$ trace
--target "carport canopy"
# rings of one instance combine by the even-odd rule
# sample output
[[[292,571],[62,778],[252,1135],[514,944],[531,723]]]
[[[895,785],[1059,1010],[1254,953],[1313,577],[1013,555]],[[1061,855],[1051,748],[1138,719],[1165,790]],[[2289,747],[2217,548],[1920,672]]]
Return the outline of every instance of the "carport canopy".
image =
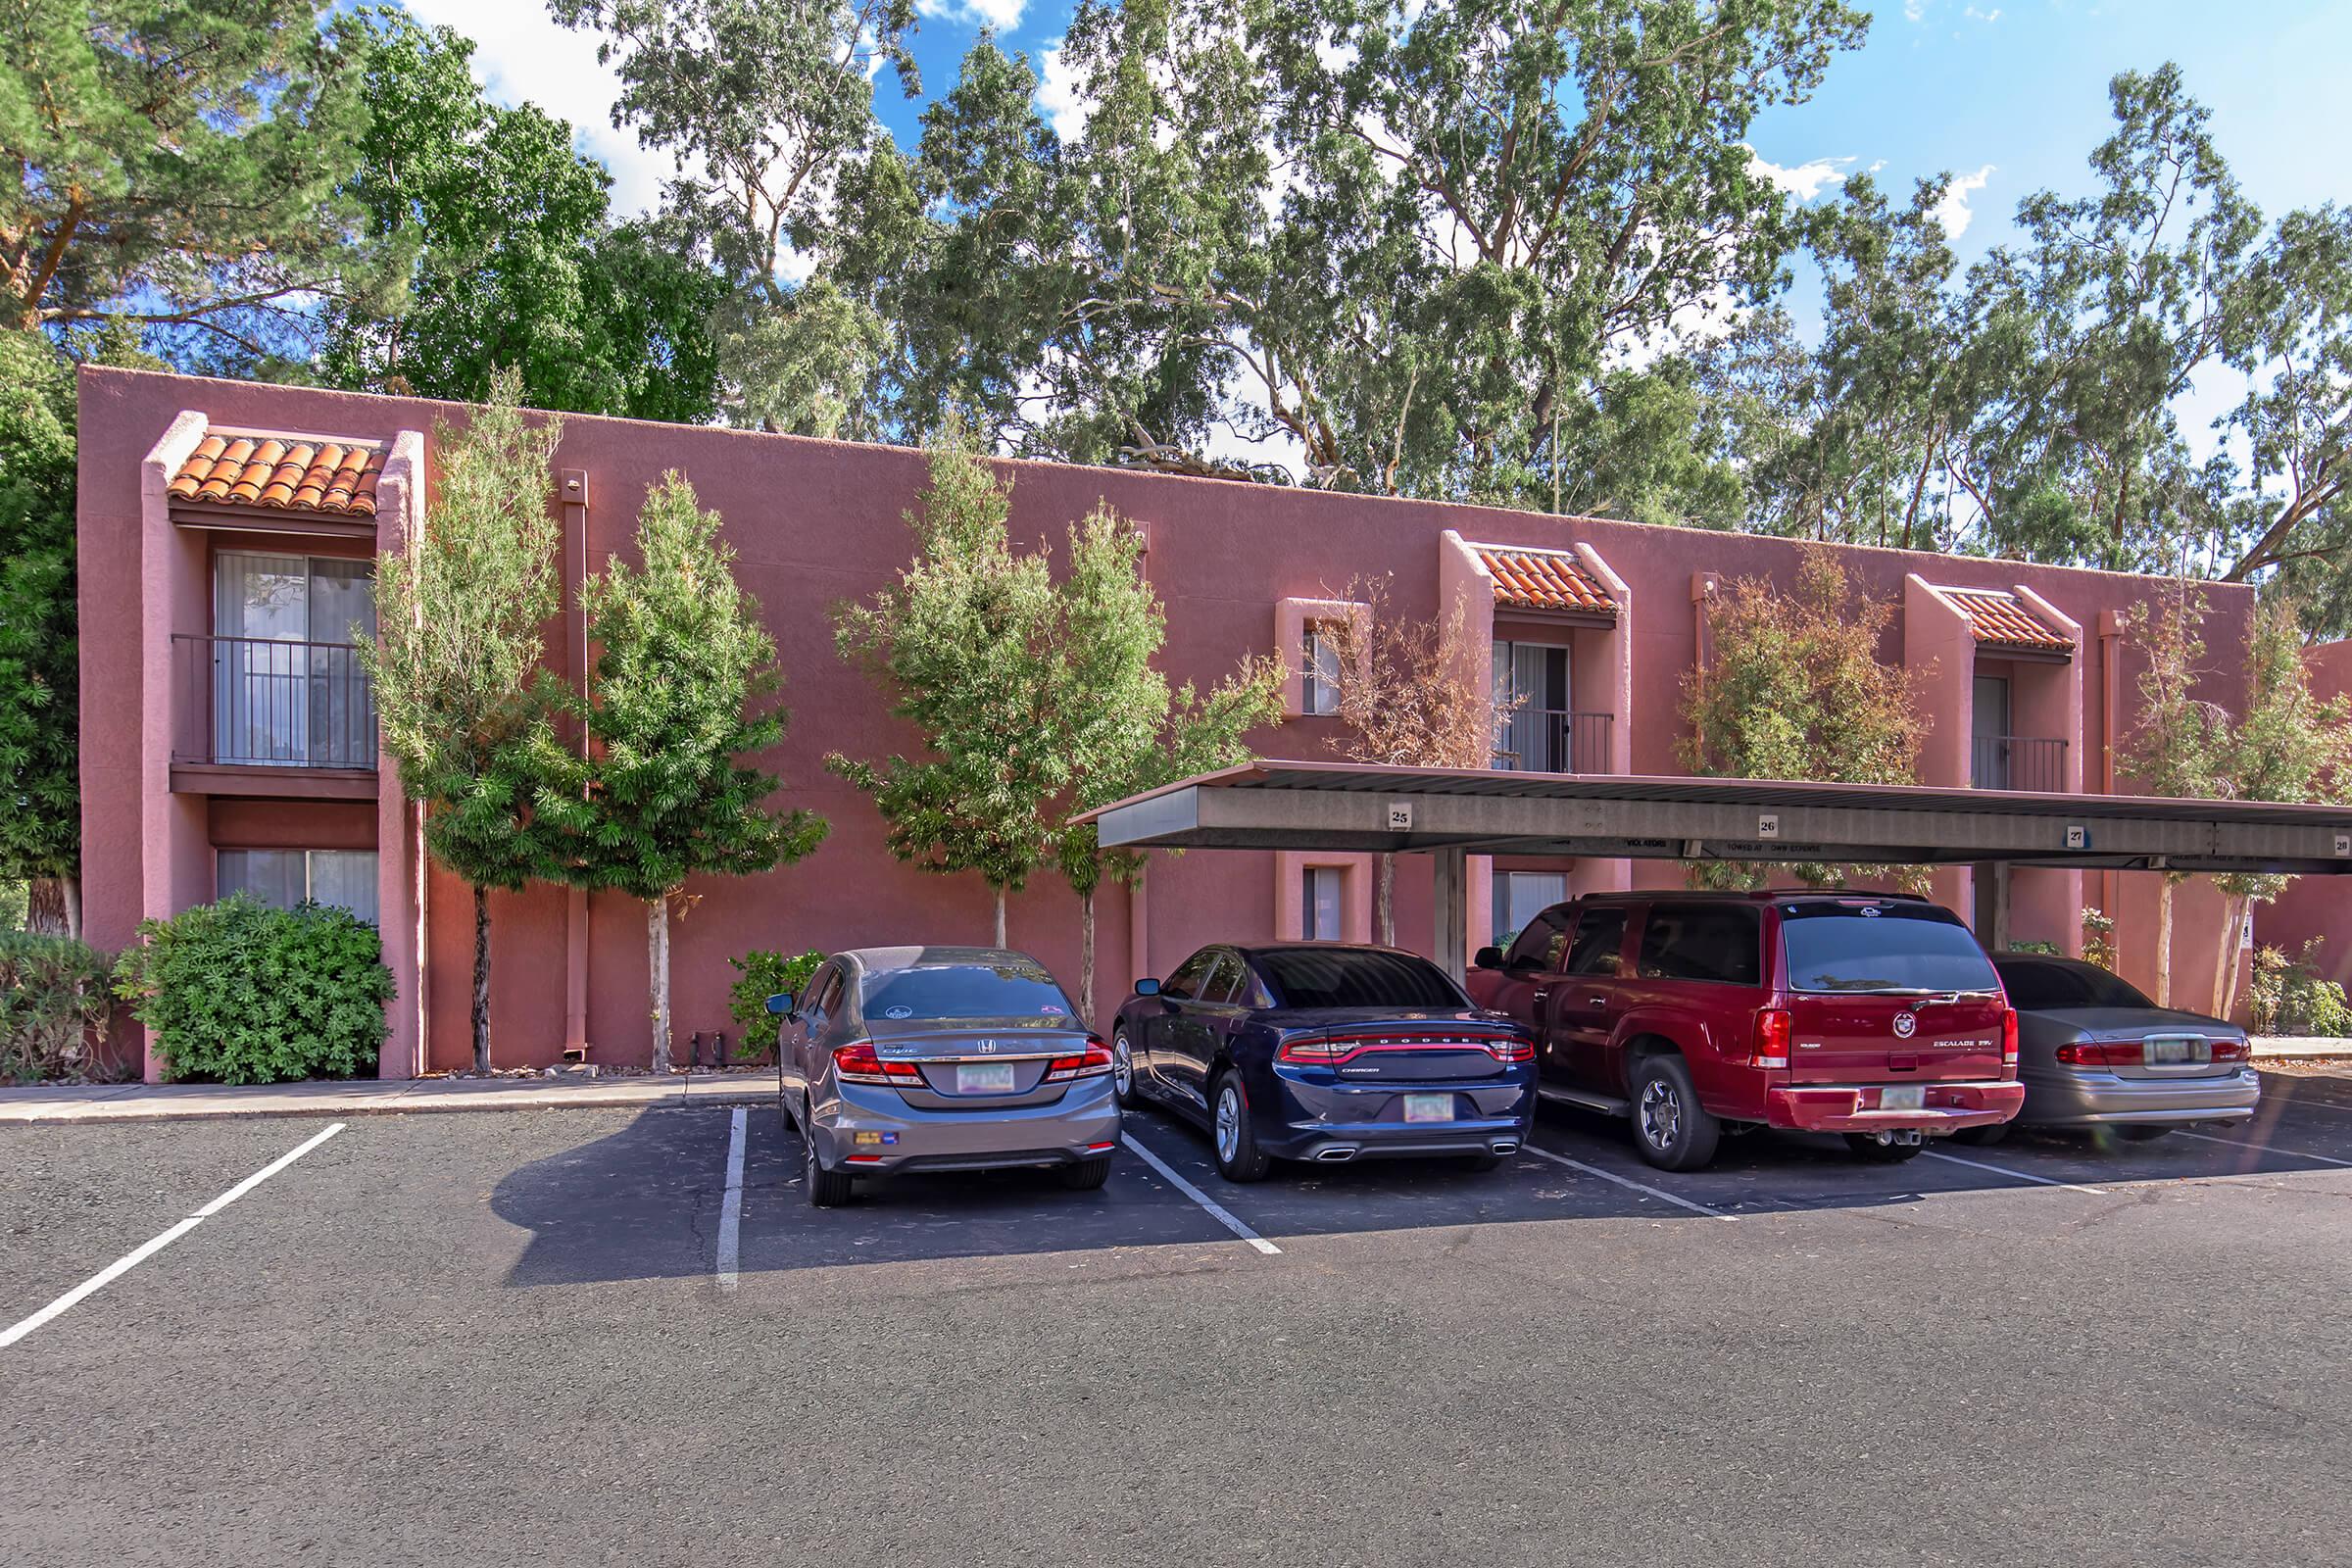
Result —
[[[1402,767],[1324,761],[1258,760],[1185,779],[1088,812],[1104,848],[1430,853],[1437,869],[1438,953],[1458,973],[1464,928],[1464,858],[1467,854],[1899,864],[1997,863],[2097,869],[2329,874],[2352,872],[2352,807],[1837,783]]]

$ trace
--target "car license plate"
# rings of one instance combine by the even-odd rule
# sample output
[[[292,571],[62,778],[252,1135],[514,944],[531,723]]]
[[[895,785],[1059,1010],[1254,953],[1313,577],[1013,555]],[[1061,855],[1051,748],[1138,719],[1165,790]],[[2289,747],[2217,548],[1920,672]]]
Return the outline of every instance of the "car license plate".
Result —
[[[1879,1109],[1886,1111],[1913,1111],[1925,1108],[1925,1085],[1887,1086],[1880,1091]]]
[[[1454,1097],[1449,1094],[1408,1094],[1404,1096],[1404,1120],[1409,1123],[1445,1122],[1454,1119]]]
[[[2210,1062],[2210,1045],[2206,1040],[2185,1038],[2150,1038],[2145,1043],[2145,1060],[2151,1065],[2204,1064]]]
[[[956,1069],[956,1085],[958,1094],[1001,1094],[1013,1092],[1014,1086],[1014,1068],[1011,1062],[960,1063]]]

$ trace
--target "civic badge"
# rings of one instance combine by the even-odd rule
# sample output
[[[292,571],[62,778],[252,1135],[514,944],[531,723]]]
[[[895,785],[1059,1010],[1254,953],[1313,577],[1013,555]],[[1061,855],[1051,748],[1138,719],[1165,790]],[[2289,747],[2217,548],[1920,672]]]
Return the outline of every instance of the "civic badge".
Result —
[[[1897,1012],[1892,1021],[1893,1034],[1899,1039],[1911,1039],[1916,1032],[1917,1022],[1915,1014],[1909,1011]]]

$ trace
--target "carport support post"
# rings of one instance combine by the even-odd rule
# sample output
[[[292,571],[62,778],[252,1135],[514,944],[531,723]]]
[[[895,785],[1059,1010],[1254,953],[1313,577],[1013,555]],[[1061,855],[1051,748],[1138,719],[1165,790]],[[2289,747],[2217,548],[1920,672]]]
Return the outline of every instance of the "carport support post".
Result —
[[[1434,959],[1458,983],[1466,980],[1465,948],[1467,937],[1467,853],[1458,847],[1433,850]]]
[[[2011,940],[2011,864],[2008,860],[1977,862],[1973,872],[1985,891],[1980,906],[1986,912],[1985,929],[1978,933],[1984,946],[1995,952],[2008,950]]]

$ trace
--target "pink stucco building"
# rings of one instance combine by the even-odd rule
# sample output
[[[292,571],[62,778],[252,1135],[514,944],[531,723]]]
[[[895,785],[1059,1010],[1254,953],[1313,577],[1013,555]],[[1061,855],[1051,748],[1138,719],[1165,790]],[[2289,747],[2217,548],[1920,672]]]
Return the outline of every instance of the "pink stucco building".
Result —
[[[138,923],[232,890],[349,904],[377,919],[400,989],[381,1071],[393,1077],[465,1063],[471,932],[467,890],[419,856],[416,816],[374,747],[371,701],[347,646],[373,621],[368,562],[416,529],[434,487],[437,423],[466,416],[449,404],[88,368],[81,379],[80,503],[85,925],[92,942],[119,948]],[[1593,772],[1679,773],[1683,683],[1705,657],[1710,598],[1739,577],[1792,580],[1801,548],[1783,540],[1073,466],[1011,463],[1015,537],[1058,541],[1066,523],[1104,499],[1144,529],[1147,572],[1168,611],[1167,672],[1206,684],[1250,654],[1277,651],[1294,665],[1286,720],[1256,740],[1261,756],[1330,759],[1338,735],[1318,674],[1316,628],[1349,612],[1348,584],[1385,573],[1403,612],[1462,604],[1472,645],[1463,679],[1497,683],[1525,700],[1496,740],[1497,765]],[[872,806],[820,767],[826,752],[874,757],[911,745],[874,689],[835,656],[829,611],[887,582],[911,551],[904,516],[925,478],[918,451],[578,416],[566,418],[552,500],[564,522],[564,616],[550,631],[551,663],[568,675],[584,663],[584,631],[568,592],[591,564],[627,547],[646,488],[676,467],[718,512],[780,651],[793,724],[767,765],[785,781],[780,801],[823,811],[834,831],[812,858],[760,879],[696,881],[672,955],[677,1031],[727,1031],[728,957],[748,950],[987,939],[991,901],[978,879],[924,875],[889,858]],[[1991,788],[2127,790],[2113,760],[2138,675],[2118,622],[2150,585],[2132,576],[1858,548],[1840,552],[1858,580],[1899,608],[1882,657],[1924,670],[1930,733],[1923,782]],[[554,1062],[568,1042],[611,1063],[643,1062],[649,1054],[643,913],[628,902],[542,887],[493,898],[496,1051],[502,1065]],[[1101,899],[1102,1008],[1212,938],[1369,935],[1370,866],[1348,856],[1203,853],[1155,857],[1142,884]],[[2154,969],[2154,875],[2020,868],[2011,873],[2010,935],[2077,948],[2084,903],[2117,913],[2125,971],[2145,981]],[[1469,947],[1566,892],[1682,881],[1671,862],[1472,861]],[[1011,904],[1010,938],[1076,984],[1077,904],[1048,872]],[[2210,985],[2219,900],[2195,882],[2181,896],[2175,982],[2192,999]],[[2249,591],[2216,585],[2212,698],[2235,705]],[[1426,951],[1433,927],[1428,866],[1406,856],[1398,871],[1398,938]],[[1981,902],[1967,870],[1942,871],[1936,892],[1965,914]]]

